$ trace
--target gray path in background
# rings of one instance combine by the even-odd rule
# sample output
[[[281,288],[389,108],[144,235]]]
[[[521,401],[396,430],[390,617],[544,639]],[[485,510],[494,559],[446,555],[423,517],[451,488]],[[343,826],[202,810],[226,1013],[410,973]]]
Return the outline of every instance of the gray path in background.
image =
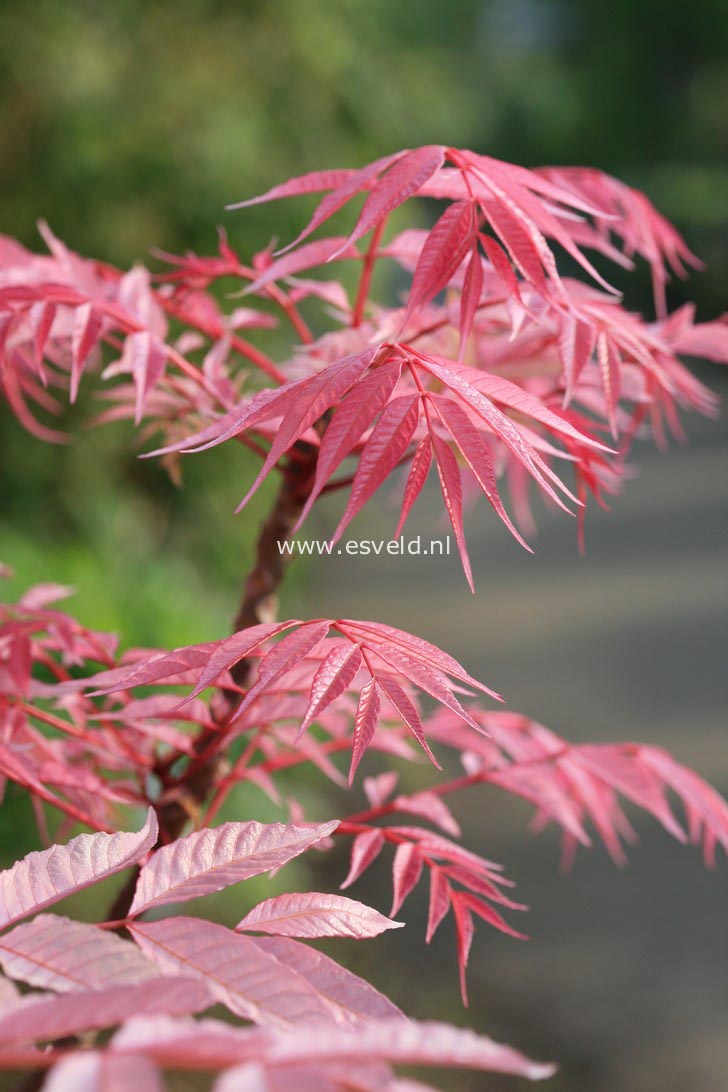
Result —
[[[728,749],[725,745],[728,631],[728,480],[724,424],[691,421],[691,446],[675,446],[663,457],[645,447],[637,452],[638,475],[608,515],[592,508],[587,522],[588,554],[577,557],[572,520],[540,510],[535,558],[522,553],[483,505],[470,518],[469,539],[478,595],[471,597],[455,559],[334,557],[314,570],[311,602],[317,615],[375,618],[427,637],[461,659],[472,672],[505,695],[509,706],[534,716],[571,740],[637,740],[666,746],[728,793]],[[473,1008],[465,1015],[457,1004],[452,935],[443,936],[427,961],[420,933],[423,900],[413,906],[416,923],[389,946],[391,977],[399,1000],[419,1016],[447,1016],[518,1044],[536,1056],[557,1057],[564,1068],[551,1087],[556,1092],[720,1092],[728,1090],[728,867],[706,873],[696,852],[680,847],[645,817],[637,822],[641,839],[626,870],[615,870],[602,851],[581,854],[570,877],[558,876],[558,850],[554,837],[532,838],[525,830],[529,810],[498,795],[485,793],[462,800],[459,812],[467,842],[505,865],[530,909],[525,926],[534,939],[523,945],[481,927],[476,937],[470,979]],[[351,527],[351,537],[388,537],[396,521],[383,507]],[[428,521],[433,494],[423,502],[409,532],[429,538],[447,530]],[[516,1084],[458,1076],[450,1088],[515,1088]],[[334,524],[334,503],[318,517],[322,538]],[[357,889],[384,908],[390,891]]]

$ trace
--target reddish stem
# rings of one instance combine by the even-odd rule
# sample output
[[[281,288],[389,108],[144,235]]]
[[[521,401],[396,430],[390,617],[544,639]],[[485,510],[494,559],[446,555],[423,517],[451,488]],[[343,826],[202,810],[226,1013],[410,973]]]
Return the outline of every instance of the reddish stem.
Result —
[[[369,246],[365,255],[351,322],[351,327],[358,327],[362,322],[365,308],[369,295],[374,266],[377,256],[377,251],[386,223],[386,217],[374,228]]]

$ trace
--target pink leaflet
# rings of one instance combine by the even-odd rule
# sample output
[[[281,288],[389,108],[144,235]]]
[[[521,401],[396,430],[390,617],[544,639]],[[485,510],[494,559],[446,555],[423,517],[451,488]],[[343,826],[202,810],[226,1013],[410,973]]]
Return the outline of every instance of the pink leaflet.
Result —
[[[388,771],[374,777],[364,777],[362,786],[370,806],[377,808],[384,804],[391,795],[399,781],[399,775],[394,771]]]
[[[362,1029],[373,1020],[401,1018],[403,1014],[395,1004],[366,981],[340,965],[322,952],[294,939],[270,936],[253,938],[253,942],[264,952],[303,977],[331,1006],[338,1026]]]
[[[443,499],[455,536],[465,575],[472,593],[475,591],[471,566],[464,535],[462,505],[462,490],[458,465],[450,446],[433,430],[431,436]]]
[[[264,656],[258,668],[256,680],[236,710],[236,716],[241,716],[256,697],[275,681],[284,675],[304,657],[315,650],[325,638],[330,628],[328,620],[303,623],[294,633],[289,633]]]
[[[419,416],[419,397],[411,394],[395,398],[387,405],[374,428],[359,461],[346,509],[331,539],[334,544],[341,536],[345,528],[398,463],[408,448]]]
[[[463,707],[455,696],[446,676],[442,671],[409,655],[396,645],[383,647],[380,643],[377,647],[377,655],[396,670],[402,676],[459,716],[471,727],[480,732],[482,728]]]
[[[584,368],[591,358],[596,340],[595,332],[592,325],[580,320],[572,314],[567,314],[562,317],[559,329],[559,354],[564,372],[565,384],[564,403],[568,404],[572,397],[575,385]]]
[[[360,380],[336,408],[321,442],[313,485],[295,529],[300,527],[324,486],[346,457],[360,441],[365,431],[387,404],[400,376],[401,363],[397,361],[377,369]]]
[[[331,365],[323,371],[305,381],[306,399],[299,399],[286,411],[277,431],[269,452],[256,479],[237,510],[241,510],[282,455],[315,424],[330,407],[336,405],[374,360],[380,351],[377,347],[362,350]],[[279,395],[288,391],[284,386]]]
[[[450,887],[444,874],[439,867],[433,866],[430,870],[430,891],[426,943],[429,943],[450,908]]]
[[[133,984],[118,985],[92,990],[80,990],[57,996],[27,994],[19,1004],[0,1017],[0,1047],[10,1044],[52,1040],[90,1030],[114,1026],[133,1016],[140,1016],[166,1012],[173,1015],[195,1012],[210,1006],[211,998],[205,986],[190,977],[173,978],[161,976]]]
[[[530,552],[532,551],[510,519],[503,505],[498,491],[490,453],[484,436],[474,425],[471,419],[458,403],[449,398],[435,396],[437,411],[448,430],[481,489],[497,514],[519,543]]]
[[[515,272],[507,256],[497,240],[481,233],[479,239],[492,266],[511,296],[520,302],[521,298],[520,286]]]
[[[340,884],[341,889],[345,889],[352,885],[374,861],[380,853],[385,843],[384,834],[378,829],[372,829],[356,836],[352,845],[350,869],[344,881]]]
[[[147,400],[151,391],[156,387],[164,373],[167,359],[167,348],[155,335],[148,331],[142,331],[130,335],[125,341],[124,356],[133,379],[136,391],[135,412],[135,424],[139,424],[142,418]]]
[[[346,1000],[349,977],[377,997],[376,991],[322,955],[294,941],[275,938],[252,938],[230,931],[223,926],[202,920],[179,917],[152,923],[133,922],[131,929],[138,944],[168,974],[181,973],[201,978],[216,998],[233,1012],[256,1023],[289,1029],[295,1026],[349,1022],[351,1016],[336,995],[342,989]],[[299,948],[301,959],[294,958]]]
[[[298,1065],[322,1065],[337,1061],[353,1063],[378,1059],[396,1064],[451,1066],[507,1073],[535,1080],[554,1075],[554,1066],[532,1062],[515,1050],[469,1031],[438,1023],[412,1021],[389,1017],[374,1019],[355,1029],[331,1026],[317,1030],[309,1028],[294,1033],[233,1028],[219,1021],[137,1020],[115,1037],[112,1049],[118,1052],[144,1054],[164,1064],[178,1068],[193,1065],[213,1068],[257,1059],[260,1064],[285,1074]]]
[[[341,626],[359,641],[364,641],[376,650],[379,645],[394,645],[412,657],[453,677],[467,686],[472,686],[499,700],[503,699],[467,673],[460,663],[451,656],[424,639],[379,622],[355,620],[341,620]]]
[[[352,169],[333,169],[331,170],[312,172],[289,180],[272,188],[258,196],[226,206],[230,210],[244,208],[278,199],[325,191],[337,188],[347,181],[356,172]]]
[[[56,307],[53,303],[42,301],[32,305],[29,312],[29,320],[32,333],[32,344],[36,367],[41,380],[44,381],[43,360],[46,344],[50,335],[56,314]]]
[[[194,687],[186,700],[190,700],[218,681],[223,673],[231,668],[242,659],[258,651],[265,641],[284,632],[299,623],[295,620],[281,623],[263,623],[248,627],[216,643],[217,648],[209,658]]]
[[[451,391],[499,436],[517,458],[522,463],[544,491],[561,509],[566,506],[549,483],[553,481],[571,500],[577,500],[533,448],[515,423],[498,409],[492,401],[466,379],[457,365],[457,371],[449,361],[416,353],[420,366],[441,381],[444,386]]]
[[[413,276],[403,325],[405,325],[415,311],[435,297],[449,284],[471,246],[476,227],[473,205],[472,201],[460,201],[449,206],[428,234],[421,250]]]
[[[235,928],[240,931],[268,933],[278,935],[311,939],[322,937],[347,937],[358,939],[377,936],[385,930],[402,927],[403,923],[393,921],[372,908],[343,896],[313,892],[286,894],[266,900],[253,908]]]
[[[306,244],[274,261],[260,272],[259,276],[244,290],[246,295],[259,293],[272,282],[296,275],[326,263],[331,258],[335,256],[343,258],[357,258],[362,257],[356,248],[348,244],[346,237],[332,237]]]
[[[475,317],[481,299],[483,288],[483,264],[480,256],[476,237],[474,241],[472,251],[466,268],[460,304],[460,344],[458,358],[461,362],[465,355],[468,339],[472,330]]]
[[[414,794],[397,796],[391,803],[392,809],[407,814],[411,814],[426,820],[435,825],[451,836],[457,838],[461,837],[461,829],[444,800],[434,792],[423,791]]]
[[[177,975],[193,976],[203,982],[217,1001],[223,1004],[232,1012],[255,1023],[267,1024],[283,1028],[333,1021],[333,1014],[326,1002],[306,980],[259,949],[254,939],[233,932],[224,927],[202,919],[176,917],[154,922],[134,922],[131,926],[132,934],[144,953],[175,981]]]
[[[319,713],[325,709],[332,701],[347,689],[356,676],[362,663],[362,655],[358,646],[345,641],[333,643],[313,678],[309,702],[299,730],[300,735],[313,723]]]
[[[419,442],[412,459],[402,501],[400,517],[395,533],[395,538],[399,537],[406,520],[413,505],[423,488],[429,473],[432,457],[432,444],[431,439],[428,434]]]
[[[261,873],[278,868],[330,834],[338,825],[337,821],[306,827],[284,824],[266,824],[251,821],[242,823],[231,822],[191,834],[157,850],[142,869],[129,913],[134,916],[154,906],[185,901],[215,892]]]
[[[395,852],[393,864],[393,900],[391,914],[397,913],[405,900],[417,884],[421,876],[423,865],[422,856],[417,846],[412,843],[404,842],[399,845]]]
[[[521,387],[500,376],[491,375],[481,370],[460,366],[459,373],[490,399],[503,405],[514,411],[528,416],[543,425],[551,432],[565,436],[577,443],[595,450],[608,452],[610,449],[599,441],[575,428],[565,416],[551,410],[539,399],[530,394]]]
[[[596,352],[602,378],[608,419],[612,436],[616,439],[618,435],[618,430],[616,420],[617,405],[619,397],[619,381],[620,359],[613,342],[604,332],[600,332],[596,339]]]
[[[376,729],[379,717],[380,707],[380,700],[376,682],[374,678],[370,678],[361,690],[357,707],[352,738],[352,754],[349,773],[349,784],[351,785],[361,758],[369,745]]]
[[[64,993],[82,989],[97,989],[112,985],[128,985],[157,976],[156,968],[143,956],[135,945],[109,932],[88,924],[49,914],[41,914],[30,922],[21,924],[0,937],[0,964],[7,976],[44,990]]]
[[[407,152],[400,152],[395,154],[379,159],[360,169],[352,172],[334,189],[321,200],[308,224],[293,242],[277,253],[285,253],[299,244],[358,193],[370,189],[376,176],[398,160],[405,156]]]
[[[354,243],[378,224],[381,220],[415,193],[435,172],[442,164],[444,157],[444,148],[440,146],[424,146],[399,156],[371,190],[366,200],[356,225],[349,238],[349,243]]]
[[[432,763],[438,770],[443,769],[432,752],[426,740],[421,720],[417,709],[403,688],[391,676],[383,675],[378,678],[378,683],[381,689],[385,693],[396,712],[425,752]]]
[[[82,681],[84,690],[92,686],[96,687],[88,692],[90,697],[106,695],[140,686],[144,686],[159,682],[171,683],[176,681],[178,677],[203,666],[208,662],[218,643],[214,642],[206,642],[203,644],[177,649],[171,652],[155,651],[131,664],[101,672]],[[78,690],[79,686],[75,681],[68,686]]]
[[[165,1087],[160,1073],[149,1059],[127,1055],[117,1055],[93,1051],[80,1051],[64,1058],[52,1068],[43,1086],[43,1092],[108,1092],[112,1089],[116,1092],[164,1092]]]
[[[44,908],[77,891],[140,861],[155,843],[158,831],[154,810],[149,808],[145,824],[138,833],[122,833],[109,835],[102,833],[79,835],[65,845],[56,845],[47,850],[31,853],[8,870],[0,874],[0,928]]]

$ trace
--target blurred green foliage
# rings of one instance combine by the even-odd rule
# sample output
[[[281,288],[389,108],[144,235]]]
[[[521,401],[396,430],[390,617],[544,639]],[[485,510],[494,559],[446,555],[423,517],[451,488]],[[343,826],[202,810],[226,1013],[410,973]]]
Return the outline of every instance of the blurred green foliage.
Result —
[[[724,104],[728,98],[728,8],[723,1],[614,0],[609,4],[571,0],[399,0],[112,0],[4,0],[0,6],[0,229],[36,247],[35,220],[42,215],[73,248],[124,265],[144,258],[149,247],[212,249],[220,222],[243,253],[264,246],[273,234],[288,240],[302,222],[297,201],[231,215],[223,206],[298,172],[323,166],[356,165],[401,146],[437,140],[466,146],[525,163],[578,162],[597,164],[646,189],[709,263],[709,272],[690,285],[705,314],[719,310],[725,276],[728,197]],[[183,643],[225,633],[263,501],[233,521],[232,513],[248,473],[241,452],[221,452],[185,463],[185,489],[177,494],[157,467],[136,461],[130,427],[78,432],[67,448],[44,447],[3,416],[0,442],[3,476],[0,556],[19,570],[19,586],[40,578],[78,584],[77,610],[89,624],[121,630],[125,643]],[[635,303],[647,305],[647,276],[640,276]],[[84,404],[68,424],[91,412]]]

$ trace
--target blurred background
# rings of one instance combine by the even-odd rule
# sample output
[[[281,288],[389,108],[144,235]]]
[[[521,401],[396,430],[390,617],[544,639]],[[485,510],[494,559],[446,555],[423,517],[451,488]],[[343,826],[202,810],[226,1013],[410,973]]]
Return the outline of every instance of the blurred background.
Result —
[[[728,8],[722,0],[611,0],[610,4],[571,0],[306,0],[113,0],[1,0],[0,5],[0,230],[40,250],[34,222],[42,216],[73,249],[125,266],[146,258],[150,246],[212,252],[220,223],[244,254],[301,228],[304,210],[294,201],[248,213],[224,213],[224,206],[310,168],[359,165],[400,147],[435,141],[464,146],[525,164],[580,163],[599,166],[646,190],[707,264],[707,271],[671,288],[672,305],[694,298],[703,319],[724,309],[728,261]],[[587,558],[577,557],[573,524],[544,511],[535,559],[523,554],[482,507],[470,519],[478,599],[471,598],[455,562],[430,566],[424,558],[332,561],[323,570],[302,563],[289,576],[283,614],[371,616],[431,638],[521,709],[573,740],[634,739],[667,746],[727,791],[728,755],[723,739],[726,698],[726,421],[688,421],[691,443],[659,456],[645,448],[634,452],[640,472],[610,513],[589,515]],[[426,959],[422,944],[423,902],[412,899],[410,930],[345,952],[413,1015],[463,1022],[562,1064],[553,1092],[723,1092],[728,1085],[728,889],[725,868],[707,874],[695,853],[680,848],[645,820],[629,869],[617,872],[600,851],[581,856],[571,877],[558,876],[555,840],[525,833],[528,810],[494,794],[462,799],[458,813],[472,847],[505,864],[530,910],[525,945],[481,929],[473,949],[470,1012],[458,1002],[452,936],[444,928]],[[265,496],[238,518],[231,516],[249,474],[238,454],[222,449],[186,463],[184,490],[175,490],[156,466],[137,462],[129,428],[80,431],[67,447],[45,447],[0,413],[0,558],[18,570],[11,594],[37,579],[77,585],[73,608],[87,624],[119,631],[124,644],[183,644],[225,634]],[[0,850],[5,858],[35,837],[11,793],[0,814]],[[388,910],[388,880],[383,870],[352,894]],[[385,499],[370,509],[362,534],[387,536],[394,524]],[[650,312],[649,278],[643,268],[630,278],[629,306]],[[448,1088],[517,1088],[519,1083],[455,1075]],[[718,368],[697,365],[702,379],[719,391],[727,386]],[[322,507],[309,534],[331,530],[334,510]],[[412,533],[434,531],[424,503]],[[67,419],[71,429],[91,412],[84,402]]]

